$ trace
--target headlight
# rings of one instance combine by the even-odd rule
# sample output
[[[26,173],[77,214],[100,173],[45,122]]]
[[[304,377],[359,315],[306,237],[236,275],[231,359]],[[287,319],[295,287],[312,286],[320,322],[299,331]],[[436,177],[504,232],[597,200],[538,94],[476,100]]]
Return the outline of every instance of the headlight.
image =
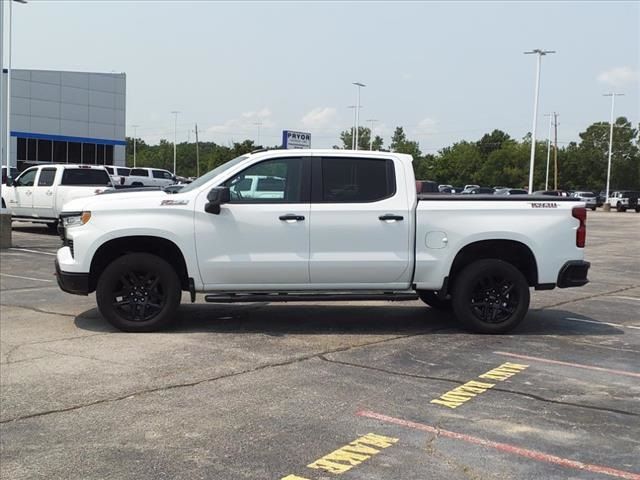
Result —
[[[84,225],[90,220],[91,216],[91,212],[85,211],[77,214],[71,214],[67,216],[62,217],[63,226],[66,228],[74,226]]]

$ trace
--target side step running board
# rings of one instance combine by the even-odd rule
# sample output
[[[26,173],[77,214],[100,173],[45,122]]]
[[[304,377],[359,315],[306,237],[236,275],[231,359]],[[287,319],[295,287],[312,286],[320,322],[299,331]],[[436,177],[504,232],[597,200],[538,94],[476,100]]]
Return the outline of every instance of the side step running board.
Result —
[[[414,292],[410,292],[354,293],[349,292],[343,293],[336,292],[322,293],[309,293],[297,292],[295,293],[231,293],[209,294],[205,295],[205,301],[211,303],[231,303],[254,302],[314,302],[327,301],[331,302],[344,301],[408,301],[417,300],[418,296]]]

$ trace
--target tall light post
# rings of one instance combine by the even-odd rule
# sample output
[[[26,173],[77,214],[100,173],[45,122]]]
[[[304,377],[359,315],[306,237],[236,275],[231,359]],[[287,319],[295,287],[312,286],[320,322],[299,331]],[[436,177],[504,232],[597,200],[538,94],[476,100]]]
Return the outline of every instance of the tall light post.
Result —
[[[373,133],[373,129],[374,123],[378,122],[378,120],[376,119],[368,119],[367,122],[370,122],[370,146],[369,150],[371,151],[372,150],[373,140],[374,138]]]
[[[545,114],[544,117],[549,117],[549,126],[547,142],[547,152],[546,167],[545,186],[545,190],[548,190],[549,174],[550,153],[551,137],[551,133],[553,118],[553,114]]]
[[[13,1],[23,4],[27,4],[26,0],[11,0],[8,2],[9,6],[8,31],[7,80],[7,85],[6,89],[7,93],[6,104],[6,115],[4,128],[6,128],[5,145],[6,159],[7,175],[10,173],[10,149],[11,145],[10,126],[11,82],[12,42],[12,5]],[[0,31],[4,32],[3,14],[0,17]],[[0,1],[0,10],[4,11],[4,1]],[[4,52],[3,47],[0,49],[3,53],[0,58],[3,62]],[[2,63],[0,60],[0,70],[4,72]]]
[[[356,136],[355,129],[356,123],[357,125],[356,113],[359,109],[359,106],[354,105],[350,105],[346,107],[354,110],[354,121],[352,129],[352,150],[355,150],[355,140]]]
[[[133,130],[134,128],[133,147],[133,167],[136,168],[136,153],[137,133],[137,129],[140,125],[132,125]]]
[[[537,115],[539,96],[540,73],[542,56],[549,54],[556,53],[555,51],[551,51],[536,49],[535,50],[524,52],[524,54],[537,54],[536,71],[536,76],[534,100],[532,135],[531,142],[530,162],[529,183],[528,189],[531,194],[533,190],[533,182],[535,158],[536,135]]]
[[[611,166],[612,156],[613,132],[614,120],[614,114],[615,96],[624,96],[624,94],[611,92],[613,93],[602,94],[604,96],[611,97],[611,104],[610,127],[610,135],[609,144],[608,159],[607,176],[605,198],[605,202],[607,202],[609,197],[610,181]]]
[[[354,150],[358,150],[358,127],[359,121],[360,99],[360,92],[361,88],[367,86],[360,82],[353,82],[353,85],[356,86],[357,92],[356,111],[355,115],[354,142],[355,146]]]
[[[180,112],[178,111],[174,111],[170,112],[174,115],[174,127],[173,158],[173,171],[174,177],[176,174],[176,157],[177,149],[176,151],[177,133],[177,117]]]
[[[257,126],[257,140],[256,145],[259,146],[260,146],[260,137],[261,127],[263,123],[260,121],[256,122],[254,122],[253,125]]]

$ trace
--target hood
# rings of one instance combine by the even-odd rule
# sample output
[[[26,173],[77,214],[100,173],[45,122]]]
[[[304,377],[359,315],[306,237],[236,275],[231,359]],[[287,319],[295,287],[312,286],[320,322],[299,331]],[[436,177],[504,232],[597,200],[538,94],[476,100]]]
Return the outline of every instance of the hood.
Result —
[[[119,190],[119,191],[101,194],[72,200],[63,205],[62,212],[98,211],[103,210],[114,210],[151,207],[160,206],[161,200],[176,198],[176,195],[172,195],[160,190],[139,190],[131,191]]]

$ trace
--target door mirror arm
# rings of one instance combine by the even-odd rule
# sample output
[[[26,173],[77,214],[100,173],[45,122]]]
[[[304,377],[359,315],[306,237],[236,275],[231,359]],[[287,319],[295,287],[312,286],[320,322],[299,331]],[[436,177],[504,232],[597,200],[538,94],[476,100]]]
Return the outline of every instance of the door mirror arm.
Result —
[[[230,192],[229,187],[219,186],[220,187],[215,187],[210,190],[207,196],[207,202],[204,209],[208,213],[219,215],[221,211],[221,205],[230,201]]]
[[[8,176],[6,180],[6,186],[14,186],[15,184],[14,179],[10,176]]]

